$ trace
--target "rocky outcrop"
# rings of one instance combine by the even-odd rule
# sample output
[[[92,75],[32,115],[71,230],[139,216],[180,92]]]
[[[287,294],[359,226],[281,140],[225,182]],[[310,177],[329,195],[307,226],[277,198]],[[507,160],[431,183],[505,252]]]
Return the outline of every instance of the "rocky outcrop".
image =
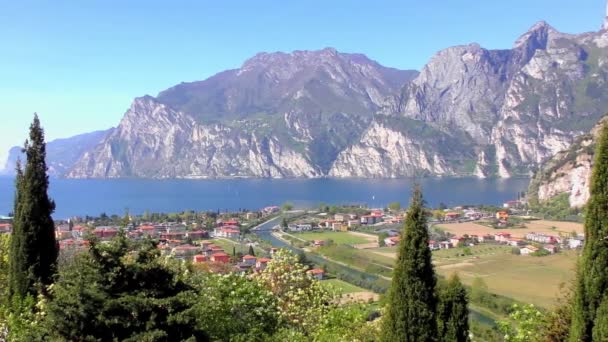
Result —
[[[319,177],[319,171],[301,154],[281,144],[277,137],[269,136],[264,137],[220,124],[207,125],[199,124],[189,116],[174,110],[150,97],[143,97],[135,100],[116,130],[91,152],[86,153],[66,176],[74,178],[106,178],[129,177],[164,178],[253,177]]]
[[[590,133],[579,137],[576,140],[569,148],[559,152],[544,165],[535,175],[530,184],[529,191],[529,201],[534,205],[541,204],[550,200],[562,194],[567,193],[569,202],[571,207],[579,208],[585,205],[589,198],[589,183],[594,160],[594,156],[596,141],[601,129],[605,126],[608,121],[608,117],[605,117],[594,127]]]
[[[374,122],[362,137],[360,142],[353,145],[340,153],[329,171],[329,176],[338,177],[385,178],[393,178],[420,175],[452,175],[456,173],[437,151],[430,149],[414,136],[410,136],[394,129]]]

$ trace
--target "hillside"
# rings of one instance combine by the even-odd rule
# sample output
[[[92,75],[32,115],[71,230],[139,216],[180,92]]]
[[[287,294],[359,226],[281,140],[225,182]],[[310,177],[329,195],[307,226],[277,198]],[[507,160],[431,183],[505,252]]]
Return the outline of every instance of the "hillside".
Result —
[[[528,191],[529,195],[529,200],[533,206],[539,204],[545,203],[560,196],[567,196],[569,205],[574,208],[579,208],[585,205],[589,198],[589,182],[594,159],[594,155],[596,144],[596,140],[600,131],[608,121],[608,115],[600,120],[589,133],[578,137],[572,145],[567,149],[558,153],[543,165],[536,173],[532,180]]]

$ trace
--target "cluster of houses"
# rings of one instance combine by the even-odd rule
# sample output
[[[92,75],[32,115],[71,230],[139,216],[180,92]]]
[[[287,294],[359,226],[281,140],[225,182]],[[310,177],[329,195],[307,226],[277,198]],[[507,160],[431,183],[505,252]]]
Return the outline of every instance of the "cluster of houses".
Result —
[[[520,255],[528,255],[543,249],[551,254],[556,253],[561,249],[574,249],[581,248],[584,242],[584,236],[580,235],[573,237],[564,238],[557,236],[531,232],[526,234],[524,238],[514,237],[509,233],[505,232],[500,232],[494,234],[462,236],[454,236],[442,241],[429,240],[428,246],[432,250],[447,249],[469,245],[474,245],[480,243],[496,243],[520,248]],[[384,239],[384,244],[389,247],[398,245],[400,240],[399,235],[391,236]]]
[[[403,221],[403,217],[386,214],[383,210],[376,209],[365,215],[359,215],[352,213],[336,213],[332,218],[328,218],[326,213],[317,214],[322,218],[318,219],[293,223],[288,225],[287,230],[294,232],[317,230],[348,231],[357,226],[366,225],[395,224],[401,223]]]

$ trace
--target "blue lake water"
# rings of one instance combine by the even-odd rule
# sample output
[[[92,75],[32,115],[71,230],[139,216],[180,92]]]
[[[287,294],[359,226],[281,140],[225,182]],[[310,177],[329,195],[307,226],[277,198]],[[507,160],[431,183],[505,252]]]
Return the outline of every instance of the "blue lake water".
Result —
[[[279,205],[288,201],[299,207],[313,207],[322,202],[330,204],[366,204],[372,207],[380,207],[397,200],[406,206],[413,185],[416,181],[421,184],[425,199],[429,205],[435,206],[442,202],[448,205],[469,204],[499,204],[516,197],[517,192],[526,190],[529,180],[525,179],[428,178],[418,180],[410,179],[243,179],[221,180],[149,180],[137,179],[89,180],[51,179],[50,194],[57,206],[54,218],[60,219],[72,216],[97,215],[103,212],[122,215],[127,207],[131,213],[142,213],[146,210],[153,212],[175,212],[189,209],[194,210],[218,210],[257,209],[270,205]],[[14,192],[13,178],[0,178],[0,215],[5,215],[11,211]]]

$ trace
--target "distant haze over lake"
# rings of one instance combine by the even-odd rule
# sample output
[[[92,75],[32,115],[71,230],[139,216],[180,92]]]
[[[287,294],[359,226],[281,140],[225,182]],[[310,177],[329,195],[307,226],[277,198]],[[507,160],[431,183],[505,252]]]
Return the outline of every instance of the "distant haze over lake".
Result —
[[[288,201],[299,207],[315,207],[321,202],[329,204],[365,204],[371,207],[383,207],[392,202],[397,201],[406,207],[415,179],[253,179],[219,180],[154,180],[132,179],[102,180],[51,179],[50,194],[57,204],[54,219],[64,219],[72,216],[97,215],[102,213],[122,215],[127,207],[131,213],[140,214],[147,210],[154,212],[178,212],[184,210],[210,210],[233,211],[242,208],[253,210],[270,205],[279,205]],[[422,187],[425,198],[429,206],[434,207],[442,202],[450,206],[464,204],[488,204],[499,205],[508,200],[516,198],[517,192],[525,191],[529,183],[528,179],[427,178],[418,180]],[[12,211],[12,204],[14,193],[14,182],[12,178],[4,177],[0,179],[0,216]]]

